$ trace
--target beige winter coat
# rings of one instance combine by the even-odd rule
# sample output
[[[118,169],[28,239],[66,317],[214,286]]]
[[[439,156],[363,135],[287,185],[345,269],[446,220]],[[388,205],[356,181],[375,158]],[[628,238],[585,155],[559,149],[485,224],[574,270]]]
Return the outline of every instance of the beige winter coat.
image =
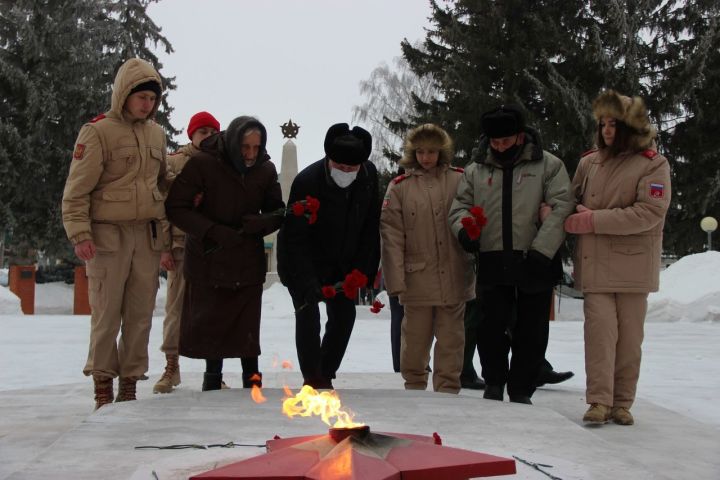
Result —
[[[443,164],[427,171],[419,168],[397,178],[389,185],[383,205],[380,228],[382,243],[382,266],[385,284],[389,295],[399,295],[400,303],[411,305],[448,305],[462,303],[474,298],[475,276],[472,269],[472,256],[465,253],[451,232],[447,221],[448,213],[462,175],[462,170]]]
[[[113,88],[111,107],[109,111],[83,126],[77,138],[62,201],[63,223],[68,237],[73,244],[92,239],[91,223],[95,222],[129,224],[149,222],[155,219],[160,225],[158,232],[168,230],[164,207],[164,195],[160,189],[165,184],[166,157],[166,138],[163,129],[152,120],[132,121],[123,112],[124,103],[133,87],[152,79],[162,85],[159,75],[149,63],[139,59],[130,59],[118,71]],[[164,239],[160,234],[158,247],[169,250],[169,239]],[[154,111],[160,102],[158,97]]]
[[[670,170],[667,159],[653,150],[647,150],[642,153],[606,158],[595,150],[581,159],[571,186],[578,202],[593,210],[594,234],[578,235],[574,263],[576,284],[585,292],[599,293],[618,292],[650,292],[658,290],[664,220],[671,199]]]
[[[200,151],[191,143],[181,147],[175,152],[167,156],[167,171],[166,178],[169,188],[174,180],[180,173],[188,161],[192,156]],[[172,245],[172,249],[184,249],[185,243],[185,233],[175,225],[171,224]]]

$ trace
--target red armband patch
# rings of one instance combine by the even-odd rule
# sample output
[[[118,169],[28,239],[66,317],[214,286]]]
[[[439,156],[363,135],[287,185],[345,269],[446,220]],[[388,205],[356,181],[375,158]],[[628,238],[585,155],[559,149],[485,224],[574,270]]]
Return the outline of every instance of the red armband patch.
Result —
[[[455,166],[450,166],[450,169],[460,173],[464,173],[464,168]]]
[[[650,197],[659,199],[664,197],[664,184],[658,183],[650,183]]]
[[[593,149],[591,149],[582,153],[581,158],[593,153],[594,153],[598,150],[595,148]]]
[[[106,118],[105,114],[104,113],[98,115],[91,120],[90,121],[89,123],[96,123],[96,122],[105,118]]]
[[[78,143],[77,145],[76,143],[75,149],[73,155],[73,159],[76,160],[80,160],[83,158],[85,149],[85,145],[83,144]]]

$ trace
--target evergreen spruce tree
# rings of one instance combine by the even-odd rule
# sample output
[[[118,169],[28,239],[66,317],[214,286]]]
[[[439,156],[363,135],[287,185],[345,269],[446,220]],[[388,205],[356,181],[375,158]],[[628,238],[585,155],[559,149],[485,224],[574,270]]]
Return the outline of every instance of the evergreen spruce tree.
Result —
[[[679,255],[702,251],[707,236],[698,225],[704,216],[720,217],[720,121],[717,116],[720,109],[720,5],[712,1],[682,2],[669,9],[662,26],[664,33],[657,69],[663,72],[662,81],[663,87],[658,92],[658,99],[668,107],[661,119],[662,125],[660,140],[673,164],[673,204],[668,216],[665,232],[665,247]]]
[[[73,141],[81,125],[95,115],[105,103],[109,92],[108,78],[112,75],[113,62],[103,53],[104,46],[116,34],[104,19],[103,2],[90,0],[49,0],[41,1],[22,0],[3,3],[0,32],[0,106],[2,120],[0,124],[0,169],[3,185],[2,230],[11,230],[14,255],[27,260],[33,260],[33,250],[42,250],[49,256],[67,257],[70,251],[61,222],[60,202],[72,152]]]
[[[112,85],[116,71],[126,59],[137,56],[147,59],[160,70],[162,66],[147,45],[160,43],[169,53],[173,49],[145,12],[149,0],[0,0],[0,150],[0,233],[9,231],[13,254],[27,261],[34,261],[34,251],[42,251],[46,257],[74,260],[71,246],[66,239],[61,219],[61,198],[71,159],[74,142],[80,128],[86,122],[109,108]],[[178,133],[168,121],[170,110],[164,97],[158,121],[172,135]],[[173,78],[166,78],[165,88],[174,89]]]
[[[159,45],[168,55],[174,51],[169,41],[161,34],[162,30],[149,16],[146,11],[149,4],[160,0],[112,0],[109,10],[110,15],[119,25],[120,34],[116,38],[114,42],[110,44],[112,49],[117,55],[115,66],[117,70],[123,62],[130,58],[139,57],[151,63],[160,74],[163,82],[164,92],[161,105],[156,116],[156,120],[165,130],[168,136],[168,146],[175,150],[179,145],[172,139],[181,132],[171,124],[170,119],[174,108],[170,106],[167,100],[169,92],[176,89],[175,77],[167,77],[163,74],[162,65],[154,51]]]

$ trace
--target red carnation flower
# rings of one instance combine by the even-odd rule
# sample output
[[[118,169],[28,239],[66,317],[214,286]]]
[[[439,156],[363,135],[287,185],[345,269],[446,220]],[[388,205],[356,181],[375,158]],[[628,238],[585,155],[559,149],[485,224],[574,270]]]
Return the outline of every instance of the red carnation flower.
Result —
[[[368,280],[366,275],[356,269],[355,269],[348,274],[347,274],[344,281],[342,285],[342,290],[346,297],[352,300],[356,300],[358,293],[358,289],[364,287],[367,283]]]
[[[376,314],[380,312],[380,311],[385,305],[378,300],[375,300],[373,303],[372,307],[370,309],[371,312]]]
[[[471,215],[473,216],[477,224],[480,228],[484,227],[487,223],[487,219],[484,213],[484,209],[479,206],[473,206],[470,210]]]
[[[336,289],[332,286],[327,285],[329,286],[323,286],[321,289],[322,294],[326,299],[330,299],[335,297],[336,293]]]
[[[307,196],[306,197],[306,208],[309,213],[313,214],[318,212],[320,205],[320,203],[318,199],[309,195]]]
[[[303,204],[299,201],[292,204],[292,211],[293,215],[298,216],[303,216],[305,211],[305,208]]]

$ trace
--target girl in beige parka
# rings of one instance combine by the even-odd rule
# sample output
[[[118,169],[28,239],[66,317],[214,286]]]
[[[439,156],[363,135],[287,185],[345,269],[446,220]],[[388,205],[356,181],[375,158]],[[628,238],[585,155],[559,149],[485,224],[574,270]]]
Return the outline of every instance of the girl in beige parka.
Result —
[[[602,424],[611,419],[617,424],[630,425],[635,422],[629,410],[634,401],[639,374],[648,293],[658,289],[664,219],[670,203],[670,168],[667,160],[654,149],[655,130],[650,124],[644,103],[640,97],[628,98],[608,89],[593,102],[593,112],[597,122],[597,148],[582,157],[571,186],[578,202],[577,212],[566,219],[566,232],[578,234],[574,265],[576,283],[584,294],[584,316],[585,357],[587,381],[586,402],[591,405],[582,419],[588,423]]]
[[[410,131],[407,135],[403,157],[399,163],[409,172],[394,179],[389,186],[383,204],[380,228],[382,243],[382,268],[388,294],[398,296],[406,311],[402,323],[400,366],[406,389],[426,390],[428,378],[427,370],[432,342],[436,339],[433,357],[433,390],[456,394],[460,388],[460,375],[463,363],[465,302],[474,297],[474,275],[472,269],[472,257],[463,250],[450,230],[447,220],[449,210],[462,174],[462,169],[450,166],[453,155],[452,140],[442,128],[432,124],[424,124]]]

